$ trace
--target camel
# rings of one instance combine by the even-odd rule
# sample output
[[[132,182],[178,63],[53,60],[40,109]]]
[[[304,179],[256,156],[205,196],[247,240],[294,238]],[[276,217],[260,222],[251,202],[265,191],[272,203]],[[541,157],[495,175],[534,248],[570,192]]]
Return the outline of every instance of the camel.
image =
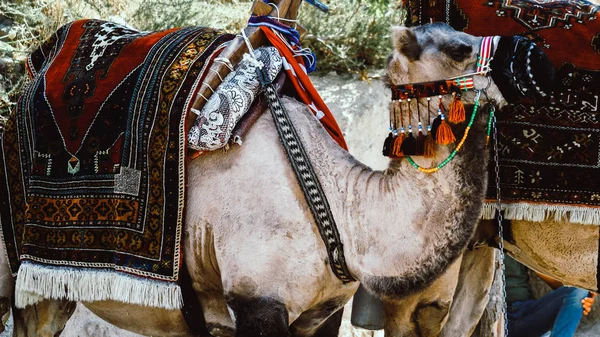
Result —
[[[550,35],[555,35],[558,39],[552,42],[546,41],[545,49],[557,72],[557,82],[563,81],[563,76],[572,76],[577,72],[591,79],[590,84],[580,84],[590,92],[597,92],[590,98],[580,93],[585,98],[570,105],[568,109],[581,109],[582,114],[590,113],[596,115],[598,111],[597,96],[599,63],[596,49],[590,48],[588,41],[597,33],[597,28],[585,22],[596,23],[598,16],[598,1],[584,1],[578,5],[578,11],[571,11],[570,3],[560,1],[544,4],[526,1],[515,6],[523,9],[510,14],[502,4],[497,7],[473,6],[466,1],[457,2],[456,8],[467,8],[477,14],[463,13],[470,16],[468,28],[455,21],[453,25],[473,34],[488,34],[492,31],[502,31],[506,33],[527,32],[536,37],[539,43]],[[563,214],[559,212],[546,214],[535,221],[530,221],[527,216],[516,214],[508,217],[516,219],[506,223],[504,229],[506,248],[509,254],[538,272],[551,276],[567,284],[595,291],[599,290],[598,279],[598,219],[597,214],[580,215],[578,199],[574,198],[573,204],[575,208]],[[536,11],[547,11],[546,16],[550,21],[539,28],[535,19],[527,20],[517,15],[527,15],[524,10],[532,3],[536,4]],[[497,233],[497,224],[491,221],[482,221],[479,227],[490,233]],[[559,23],[568,24],[572,17],[578,15],[585,19],[573,20],[578,31],[562,29]],[[435,12],[428,8],[430,18],[423,20],[444,21],[443,13]],[[560,10],[571,14],[561,18],[555,17]],[[484,25],[479,24],[475,17],[482,20],[489,19],[491,23]],[[440,3],[426,5],[425,2],[415,1],[420,6],[440,6]],[[574,38],[580,45],[565,42],[565,38]],[[557,86],[557,96],[570,86],[565,87]],[[586,55],[591,52],[592,57],[579,60],[580,54]],[[581,53],[568,53],[574,48],[582,48]],[[489,12],[484,15],[476,11],[488,8]],[[497,27],[503,22],[509,24],[509,27]],[[558,74],[562,69],[569,70],[559,77]],[[433,65],[428,71],[437,72]],[[593,207],[586,208],[592,211],[597,208]],[[597,200],[597,193],[591,200]],[[444,73],[433,74],[438,77]],[[433,59],[432,63],[440,62]]]
[[[210,333],[215,336],[331,336],[331,327],[324,323],[348,301],[358,287],[358,282],[342,283],[331,270],[326,250],[280,143],[270,114],[264,113],[249,132],[243,146],[211,152],[189,164],[185,235],[183,243],[187,266]],[[377,296],[392,299],[401,299],[425,289],[452,265],[456,269],[458,258],[471,238],[482,208],[487,177],[481,170],[487,162],[485,139],[486,115],[476,119],[461,151],[437,174],[419,172],[405,160],[392,160],[387,170],[375,171],[360,163],[331,139],[318,121],[306,107],[293,99],[285,98],[283,102],[302,141],[328,198],[344,247],[343,252],[351,275]],[[435,79],[422,71],[427,63],[442,56],[445,62],[436,65],[435,74],[445,78],[474,72],[481,38],[455,32],[446,25],[434,24],[412,30],[400,26],[393,29],[394,47],[388,73],[390,84],[402,84]],[[145,335],[186,336],[191,335],[180,312],[105,301],[84,304],[101,318],[124,329]],[[15,311],[15,332],[17,336],[53,336],[59,333],[75,306],[67,301],[47,299]],[[437,145],[435,158],[413,158],[422,167],[434,166],[446,159],[452,150],[447,146]],[[489,99],[502,101],[500,90],[483,76],[474,76],[475,88],[486,88]],[[463,102],[473,102],[475,92],[464,93]],[[465,126],[453,126],[455,135],[462,135]],[[422,48],[422,44],[433,45],[437,48]],[[441,305],[434,302],[427,305],[436,307]]]
[[[383,299],[385,336],[399,337],[404,336],[471,336],[488,302],[487,297],[494,273],[493,263],[496,250],[487,246],[472,250],[466,250],[449,269],[424,290],[399,300]]]
[[[598,241],[599,237],[597,225],[581,224],[582,220],[575,216],[571,222],[567,220],[568,216],[557,216],[554,220],[547,216],[540,221],[516,220],[503,222],[505,248],[509,254],[535,271],[548,275],[566,284],[598,292]],[[440,336],[470,336],[477,322],[487,301],[487,296],[478,296],[488,292],[495,268],[488,256],[476,261],[477,269],[466,274],[461,270],[457,286],[457,278],[448,276],[445,285],[430,290],[437,291],[434,295],[429,291],[424,291],[418,303],[426,302],[433,298],[453,298],[453,307],[446,312],[449,317],[445,325],[436,319],[429,320],[428,324],[436,324],[441,331]],[[483,234],[479,242],[496,242],[490,245],[497,248],[499,243],[497,223],[490,220],[480,221],[479,228]],[[394,305],[401,310],[390,311],[394,320],[401,316],[408,317],[419,304],[410,305],[390,303],[384,298],[384,305]],[[499,29],[498,24],[477,25],[472,20],[465,30],[473,34],[486,34]],[[445,72],[439,72],[437,65],[445,61],[441,56],[439,60],[431,59],[431,67],[423,67],[422,71],[433,78],[443,76]],[[432,16],[432,21],[444,21],[444,12],[422,11]],[[434,7],[439,5],[415,1],[412,6],[417,11],[424,6]],[[559,44],[555,41],[554,45],[546,47],[555,51],[573,47]],[[464,1],[455,6],[477,10],[469,3]],[[593,10],[586,14],[586,18],[592,21],[596,15]],[[586,110],[598,111],[592,104],[587,104]],[[458,303],[463,303],[467,301],[474,305],[459,307]],[[428,22],[430,18],[421,18],[419,13],[414,18]],[[553,64],[557,69],[564,64],[564,60]],[[471,288],[478,298],[467,293]],[[395,327],[389,326],[390,331],[399,331]],[[457,287],[453,296],[447,294]],[[559,2],[548,5],[560,7]],[[588,32],[595,32],[594,28],[587,28]],[[535,28],[530,32],[540,33]],[[560,33],[559,28],[551,32]],[[389,334],[402,336],[411,334]],[[590,69],[597,69],[597,64]],[[386,336],[389,329],[386,325]],[[456,22],[458,26],[464,23]],[[598,72],[590,71],[590,74]]]
[[[382,298],[384,310],[384,328],[386,336],[469,336],[474,331],[487,303],[487,295],[493,279],[494,271],[493,263],[495,254],[493,248],[482,247],[472,250],[465,250],[453,265],[427,288],[417,293],[398,299]],[[404,73],[409,74],[409,79],[394,77],[395,71],[399,66],[399,62],[391,57],[388,66],[388,80],[391,84],[425,82],[443,78],[448,78],[458,75],[452,67],[448,67],[448,62],[443,52],[430,51],[426,57],[406,63],[407,69]],[[450,35],[463,36],[444,25],[436,24],[411,29],[419,34],[415,34],[420,45],[430,43],[432,48],[442,45],[433,38],[426,39],[440,34],[440,30]],[[472,245],[488,239],[488,233],[482,230],[480,234],[472,238]],[[409,43],[403,47],[408,51],[420,48]],[[507,103],[501,95],[495,100],[501,106]],[[394,39],[400,39],[402,35],[397,32]],[[473,48],[478,49],[475,42]]]

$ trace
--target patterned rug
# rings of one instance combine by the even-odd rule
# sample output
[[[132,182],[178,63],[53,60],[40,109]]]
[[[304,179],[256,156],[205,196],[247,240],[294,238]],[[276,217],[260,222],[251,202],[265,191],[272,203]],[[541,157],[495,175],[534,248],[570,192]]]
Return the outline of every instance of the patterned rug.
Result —
[[[91,301],[108,299],[165,308],[180,308],[182,301],[178,283],[181,258],[180,246],[183,221],[185,186],[185,116],[206,67],[231,36],[212,29],[195,27],[153,32],[139,32],[117,24],[98,20],[82,20],[64,26],[29,57],[28,66],[32,80],[9,121],[2,139],[0,162],[0,218],[3,236],[13,273],[17,273],[16,304],[20,307],[37,301],[40,296],[81,301]]]
[[[568,219],[573,222],[600,225],[600,104],[600,12],[598,6],[583,0],[552,1],[544,0],[455,0],[447,1],[405,0],[405,5],[410,13],[408,21],[413,24],[435,21],[447,22],[447,14],[452,27],[477,36],[506,35],[522,35],[536,42],[548,56],[557,70],[551,99],[546,102],[525,101],[509,105],[498,113],[498,130],[501,194],[507,219],[521,219],[537,221],[548,219]],[[484,217],[489,218],[493,217],[496,195],[494,166],[490,165],[490,180]]]

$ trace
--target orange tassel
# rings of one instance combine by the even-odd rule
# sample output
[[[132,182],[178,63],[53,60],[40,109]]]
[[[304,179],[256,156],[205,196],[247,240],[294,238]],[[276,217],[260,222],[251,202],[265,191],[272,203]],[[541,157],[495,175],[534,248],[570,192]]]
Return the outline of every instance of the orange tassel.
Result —
[[[446,145],[450,144],[456,141],[456,139],[449,124],[443,119],[442,118],[440,125],[437,130],[436,137],[437,143],[441,144]]]
[[[405,156],[404,155],[404,153],[402,151],[402,144],[406,138],[406,137],[405,133],[402,133],[396,137],[393,148],[392,155],[397,158]]]
[[[466,119],[466,115],[464,106],[461,100],[460,95],[453,93],[454,98],[453,99],[449,106],[448,121],[454,124],[464,122]]]
[[[424,147],[424,151],[423,156],[426,158],[433,158],[435,155],[435,140],[431,132],[429,132],[426,137]]]

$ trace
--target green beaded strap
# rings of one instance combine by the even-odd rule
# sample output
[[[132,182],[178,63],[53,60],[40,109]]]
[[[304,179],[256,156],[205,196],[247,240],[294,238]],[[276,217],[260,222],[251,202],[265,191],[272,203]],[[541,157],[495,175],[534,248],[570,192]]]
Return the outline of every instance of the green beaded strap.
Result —
[[[478,91],[475,100],[472,114],[469,122],[466,128],[463,136],[461,140],[457,146],[447,158],[435,167],[425,168],[418,165],[410,156],[406,156],[409,163],[420,171],[426,173],[432,173],[436,172],[443,167],[449,163],[456,155],[459,152],[468,136],[469,131],[471,127],[474,122],[475,118],[479,105],[479,98],[482,91]],[[490,131],[489,127],[490,122],[488,122],[488,136]]]
[[[492,126],[494,118],[494,113],[495,111],[493,105],[490,110],[488,123],[487,127],[486,142],[486,147],[489,143],[490,135],[491,134]]]

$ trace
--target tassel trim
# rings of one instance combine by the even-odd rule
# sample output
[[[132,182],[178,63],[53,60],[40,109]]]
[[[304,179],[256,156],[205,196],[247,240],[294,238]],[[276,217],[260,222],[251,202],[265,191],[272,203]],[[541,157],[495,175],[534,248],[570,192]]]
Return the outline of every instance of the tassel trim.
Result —
[[[506,204],[502,203],[501,208],[504,212],[503,218],[510,220],[520,220],[537,222],[552,221],[568,221],[572,223],[587,225],[595,225],[600,226],[600,208],[583,207],[562,205],[549,205],[539,204],[517,203]],[[485,203],[483,208],[482,219],[490,220],[495,218],[497,204],[494,200]]]
[[[404,139],[401,148],[401,150],[404,156],[413,155],[417,155],[417,140],[414,136],[412,132],[409,132],[408,136]]]
[[[425,147],[426,137],[420,129],[416,138],[416,154],[420,156],[423,156],[425,152]]]
[[[404,156],[404,154],[402,150],[402,145],[404,141],[406,138],[406,136],[404,132],[401,133],[396,137],[393,148],[391,157],[395,158],[399,158]]]
[[[382,153],[383,155],[389,157],[392,153],[392,152],[394,145],[395,140],[392,132],[390,132],[384,142]]]
[[[456,139],[449,124],[442,118],[441,122],[438,128],[437,127],[436,138],[437,143],[444,145],[453,144],[456,140]]]
[[[70,301],[84,301],[88,302],[110,300],[152,307],[163,308],[169,310],[181,309],[183,305],[181,289],[177,283],[142,278],[110,270],[99,270],[87,268],[55,267],[29,261],[23,261],[19,268],[15,288],[15,304],[18,309],[37,303],[44,298],[61,299],[66,299]]]
[[[430,131],[425,138],[424,151],[423,156],[426,158],[433,158],[435,155],[435,140]]]
[[[466,114],[464,106],[461,100],[461,95],[453,92],[453,99],[449,106],[448,121],[455,124],[464,122],[466,119]]]

